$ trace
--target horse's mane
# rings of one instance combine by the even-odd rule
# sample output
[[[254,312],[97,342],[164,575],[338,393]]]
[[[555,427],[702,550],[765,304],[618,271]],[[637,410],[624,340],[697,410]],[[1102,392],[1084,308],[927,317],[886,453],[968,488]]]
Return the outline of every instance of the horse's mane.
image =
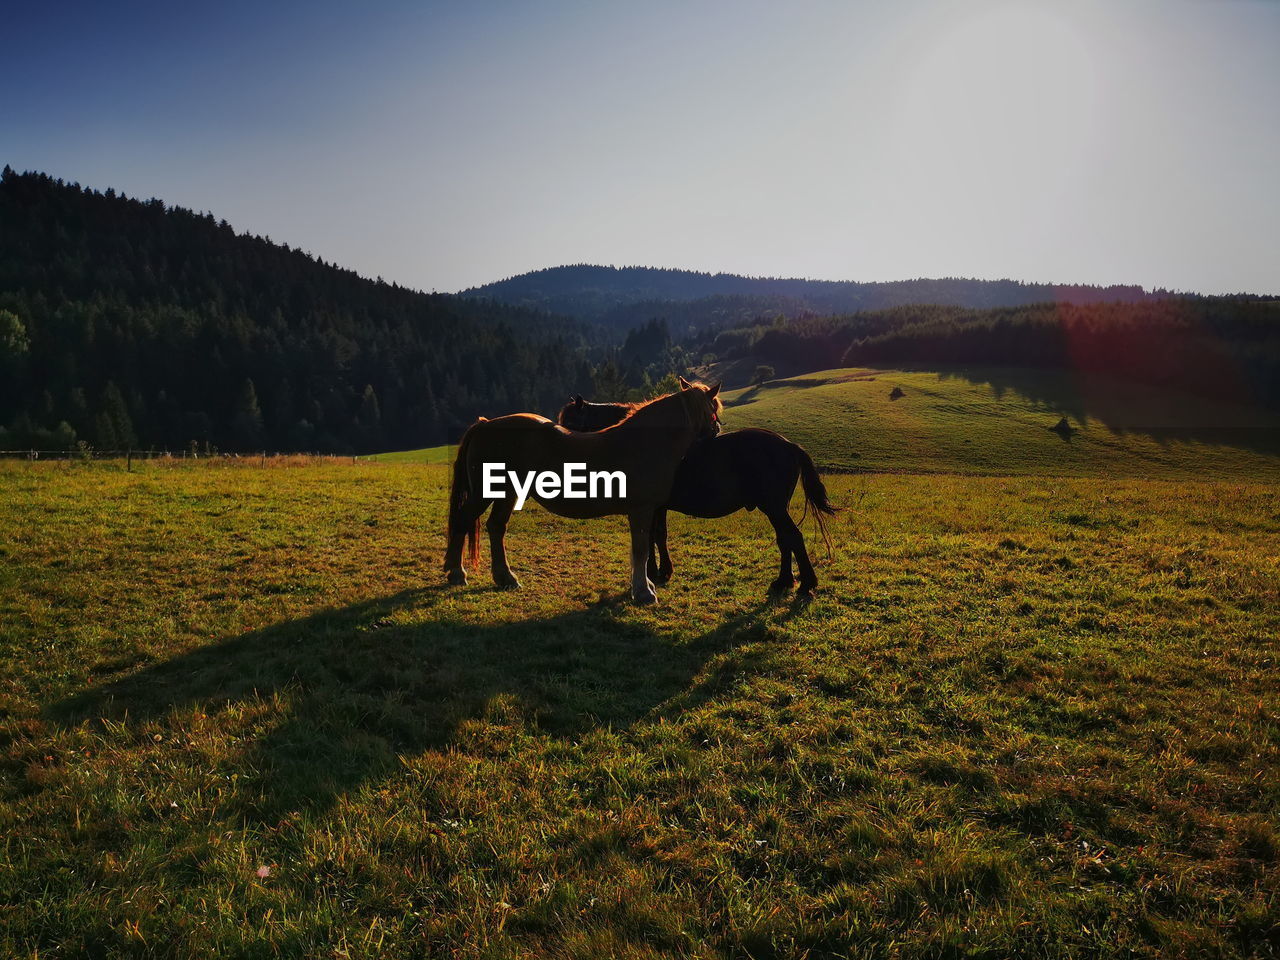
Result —
[[[658,396],[647,401],[635,402],[620,401],[595,403],[583,400],[582,406],[598,409],[609,409],[623,412],[623,416],[615,422],[599,429],[595,433],[614,429],[629,420],[642,409],[683,391],[677,391]],[[560,409],[556,422],[564,426],[566,417],[577,405],[574,399]],[[723,412],[723,404],[718,395],[715,399],[717,417]],[[708,385],[693,380],[689,385],[709,389]]]
[[[617,408],[623,408],[626,414],[617,423],[602,429],[607,430],[620,426],[632,418],[643,409],[651,405],[672,395],[673,394],[664,394],[646,401],[611,404]]]
[[[622,420],[610,427],[603,429],[610,430],[626,422],[639,413],[642,409],[683,392],[684,391],[675,391],[670,393],[664,394],[644,402],[623,404],[614,404],[614,406],[625,406],[630,408]],[[718,395],[714,398],[716,415],[718,417],[723,413],[723,403]],[[697,381],[689,381],[690,387],[699,387],[705,390],[709,390],[711,386]]]
[[[625,411],[625,417],[631,416],[635,411],[653,401],[648,401],[629,402],[625,401],[596,403],[591,403],[592,406],[601,407],[610,407],[616,409],[620,409]],[[652,398],[656,400],[661,398]]]

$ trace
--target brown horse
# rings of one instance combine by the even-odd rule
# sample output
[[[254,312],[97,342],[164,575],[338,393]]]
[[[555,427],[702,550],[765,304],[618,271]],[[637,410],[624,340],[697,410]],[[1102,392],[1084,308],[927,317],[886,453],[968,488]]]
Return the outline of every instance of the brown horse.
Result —
[[[721,434],[695,443],[679,466],[668,502],[656,511],[652,526],[648,574],[660,585],[669,581],[673,569],[667,546],[666,509],[692,516],[710,518],[725,516],[742,509],[760,509],[773,525],[780,554],[780,573],[770,586],[771,591],[790,590],[794,583],[791,563],[793,555],[800,572],[799,593],[807,596],[817,587],[817,579],[802,534],[787,510],[798,481],[802,483],[807,511],[811,508],[823,539],[831,549],[824,517],[835,513],[812,459],[804,449],[772,431],[750,428]],[[575,395],[559,413],[558,422],[571,430],[602,430],[624,418],[633,404],[590,403]]]
[[[479,518],[493,505],[487,524],[494,582],[503,588],[520,586],[506,561],[504,533],[517,499],[514,495],[486,496],[486,464],[503,464],[502,470],[521,475],[566,472],[568,464],[585,465],[585,470],[625,476],[625,496],[610,496],[593,486],[580,497],[555,496],[550,485],[525,489],[550,512],[566,517],[585,518],[627,514],[631,532],[632,596],[639,603],[653,603],[657,596],[645,570],[655,509],[668,500],[677,468],[693,441],[718,434],[722,405],[718,397],[719,388],[680,380],[681,390],[637,407],[610,428],[592,433],[573,433],[543,417],[525,413],[481,421],[469,428],[459,445],[451,486],[447,546],[444,565],[451,584],[466,584],[462,561],[463,541],[469,532],[473,537],[471,558],[478,563]]]

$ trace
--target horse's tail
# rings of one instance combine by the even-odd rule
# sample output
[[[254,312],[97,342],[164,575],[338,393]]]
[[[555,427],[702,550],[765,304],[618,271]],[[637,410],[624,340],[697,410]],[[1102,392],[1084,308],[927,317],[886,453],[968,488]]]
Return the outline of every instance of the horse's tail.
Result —
[[[450,490],[447,533],[450,543],[452,543],[457,524],[460,520],[461,510],[471,495],[469,476],[466,462],[469,444],[474,427],[485,420],[482,416],[463,436],[459,444],[453,470]],[[479,551],[479,536],[480,520],[477,516],[473,527],[465,532],[464,536],[470,541],[469,556],[470,565],[474,569],[478,569],[480,560]]]
[[[827,527],[825,517],[834,515],[839,511],[829,500],[825,486],[811,457],[800,445],[793,445],[801,479],[805,500],[805,514],[812,508],[814,519],[827,550],[829,560],[832,554],[832,543]]]

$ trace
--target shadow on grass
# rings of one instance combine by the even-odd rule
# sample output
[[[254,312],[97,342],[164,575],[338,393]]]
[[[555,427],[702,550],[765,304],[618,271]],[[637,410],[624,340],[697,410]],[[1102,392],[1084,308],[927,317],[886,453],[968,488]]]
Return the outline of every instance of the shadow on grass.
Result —
[[[757,401],[764,391],[782,388],[800,389],[802,390],[842,383],[857,382],[873,382],[877,380],[879,372],[860,370],[855,372],[828,377],[816,377],[811,375],[791,378],[779,377],[760,383],[749,384],[744,392],[736,398],[725,401],[725,407],[741,407]]]
[[[625,728],[671,701],[688,704],[713,694],[714,681],[701,696],[694,680],[711,657],[768,634],[759,617],[766,606],[754,607],[691,640],[671,639],[620,616],[621,603],[608,603],[547,618],[491,626],[450,619],[451,609],[439,609],[444,587],[406,591],[276,625],[211,644],[67,699],[45,711],[48,720],[63,726],[129,718],[131,727],[195,708],[218,721],[220,713],[258,709],[261,721],[230,720],[227,737],[243,736],[242,742],[230,745],[232,770],[240,772],[239,803],[243,816],[269,823],[295,809],[326,807],[338,796],[397,768],[400,755],[475,746],[466,742],[468,721],[484,716],[499,724],[517,722],[554,738],[576,739],[600,727]],[[263,703],[278,694],[288,702],[277,708]],[[259,721],[263,725],[247,735],[237,732]]]
[[[754,402],[758,399],[763,387],[760,383],[752,385],[738,397],[731,400],[725,400],[724,404],[726,408],[738,407],[747,405]]]
[[[1034,370],[1027,368],[953,368],[933,371],[943,380],[958,379],[979,386],[988,386],[998,401],[1011,392],[1045,409],[1047,417],[1061,415],[1085,428],[1095,421],[1116,434],[1132,433],[1147,436],[1161,444],[1193,442],[1218,446],[1228,446],[1270,456],[1280,456],[1280,415],[1250,403],[1242,387],[1226,383],[1216,395],[1200,396],[1148,384],[1072,370]]]

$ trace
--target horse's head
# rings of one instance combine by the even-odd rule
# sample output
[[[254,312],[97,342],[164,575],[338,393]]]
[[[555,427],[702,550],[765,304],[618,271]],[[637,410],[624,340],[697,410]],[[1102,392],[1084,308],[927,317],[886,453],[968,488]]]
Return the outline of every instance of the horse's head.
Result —
[[[694,421],[696,438],[701,439],[714,437],[721,432],[721,416],[723,409],[723,404],[718,395],[721,387],[720,383],[710,386],[695,382],[690,382],[679,376],[682,397],[686,404],[686,409]]]
[[[602,430],[623,420],[637,405],[626,403],[591,403],[584,400],[581,395],[573,395],[560,412],[557,418],[558,423],[568,429],[577,432],[590,432]]]
[[[585,401],[581,395],[575,394],[569,398],[568,402],[561,409],[557,417],[557,423],[571,430],[579,431],[585,428],[581,425]]]

